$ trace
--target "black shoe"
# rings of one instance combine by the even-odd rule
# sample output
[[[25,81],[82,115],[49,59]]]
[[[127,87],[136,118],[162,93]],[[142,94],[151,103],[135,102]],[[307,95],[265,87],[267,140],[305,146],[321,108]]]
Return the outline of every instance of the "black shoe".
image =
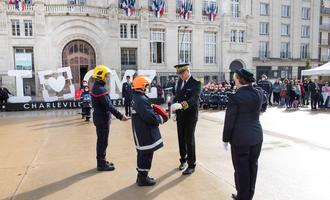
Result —
[[[114,164],[107,161],[106,163],[102,165],[98,165],[97,168],[98,171],[114,171],[115,169],[114,165],[112,165]]]
[[[150,176],[145,175],[141,175],[139,174],[137,178],[137,182],[136,180],[138,186],[152,186],[156,184],[156,183],[155,179],[148,177]]]
[[[187,166],[187,164],[185,163],[181,163],[179,167],[180,172],[181,171],[184,170]]]
[[[237,195],[233,194],[232,193],[232,197],[231,195],[232,199],[237,200],[238,200],[238,199]]]
[[[85,121],[90,121],[90,118],[88,117],[87,116]]]
[[[193,168],[188,167],[185,171],[184,170],[182,174],[185,175],[192,175],[190,174],[194,173],[195,169]]]

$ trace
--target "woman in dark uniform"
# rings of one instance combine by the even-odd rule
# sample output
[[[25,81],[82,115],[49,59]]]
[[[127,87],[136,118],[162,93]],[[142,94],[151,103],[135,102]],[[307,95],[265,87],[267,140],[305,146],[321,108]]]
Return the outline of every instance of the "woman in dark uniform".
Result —
[[[223,143],[226,150],[229,142],[231,145],[231,151],[233,164],[235,172],[235,182],[237,193],[237,195],[232,195],[232,199],[243,200],[252,200],[254,193],[256,181],[258,165],[258,160],[261,150],[263,139],[263,131],[259,120],[259,116],[262,106],[267,100],[267,98],[261,88],[253,87],[252,84],[255,80],[253,74],[247,70],[243,69],[235,71],[233,78],[238,89],[236,93],[230,96],[228,106],[226,113],[223,134]]]

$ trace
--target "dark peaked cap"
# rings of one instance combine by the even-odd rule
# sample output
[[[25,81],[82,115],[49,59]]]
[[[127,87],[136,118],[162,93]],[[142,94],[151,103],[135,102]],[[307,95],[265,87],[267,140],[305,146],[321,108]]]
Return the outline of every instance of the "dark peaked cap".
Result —
[[[255,82],[254,74],[248,70],[246,69],[239,69],[241,70],[236,70],[235,73],[236,73],[241,77],[245,79],[246,81],[251,82]]]
[[[179,64],[174,66],[175,69],[176,67],[177,73],[177,74],[181,74],[186,71],[189,70],[189,64],[187,63],[183,63],[185,64]]]

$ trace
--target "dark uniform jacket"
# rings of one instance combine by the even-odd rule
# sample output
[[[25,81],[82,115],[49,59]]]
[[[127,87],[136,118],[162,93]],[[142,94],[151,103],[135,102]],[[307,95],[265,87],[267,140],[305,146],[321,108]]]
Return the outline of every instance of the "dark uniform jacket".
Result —
[[[261,80],[258,82],[258,86],[262,88],[266,93],[267,91],[267,94],[271,94],[272,92],[272,85],[270,81],[266,80]]]
[[[258,144],[262,143],[263,139],[263,131],[259,120],[259,116],[261,108],[263,103],[267,101],[267,98],[261,88],[256,88],[251,85],[247,85],[249,86],[244,86],[237,90],[237,92],[229,97],[229,101],[226,113],[223,134],[223,142],[229,142],[233,145],[238,146],[249,146]]]
[[[126,99],[127,100],[131,100],[132,98],[132,94],[133,90],[132,92],[132,87],[131,83],[129,83],[125,82],[124,84],[123,82],[122,91],[122,97]]]
[[[90,103],[91,105],[91,96],[89,91],[84,91],[83,93],[82,91],[81,98],[81,106],[84,108],[89,108],[91,107]]]
[[[196,80],[192,77],[190,77],[190,78],[186,84],[186,86],[185,84],[181,90],[181,87],[184,81],[181,79],[179,80],[177,85],[175,97],[173,100],[173,103],[179,103],[186,102],[187,106],[183,106],[183,109],[179,110],[176,111],[177,117],[177,121],[179,122],[183,120],[191,121],[192,122],[196,122],[198,119],[198,115],[199,99],[201,92],[201,82]]]
[[[134,91],[133,93],[132,106],[133,110],[132,111],[132,126],[134,139],[136,146],[136,150],[144,152],[151,152],[155,151],[160,148],[163,147],[163,143],[159,129],[159,125],[163,123],[163,119],[157,114],[156,114],[151,105],[149,98],[142,92]]]
[[[92,96],[92,106],[94,110],[93,115],[93,119],[94,123],[96,126],[100,125],[100,126],[104,125],[108,125],[110,122],[111,116],[111,112],[116,118],[121,119],[123,118],[123,115],[112,105],[111,100],[109,93],[104,86],[105,86],[105,82],[101,81],[95,81],[94,85],[93,86],[91,94]]]

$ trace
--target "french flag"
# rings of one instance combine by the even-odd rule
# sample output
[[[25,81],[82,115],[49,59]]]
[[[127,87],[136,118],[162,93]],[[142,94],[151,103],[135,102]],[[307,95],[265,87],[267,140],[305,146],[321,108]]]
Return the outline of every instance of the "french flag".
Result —
[[[15,7],[16,9],[20,11],[24,11],[24,7],[25,3],[24,0],[16,0]]]

